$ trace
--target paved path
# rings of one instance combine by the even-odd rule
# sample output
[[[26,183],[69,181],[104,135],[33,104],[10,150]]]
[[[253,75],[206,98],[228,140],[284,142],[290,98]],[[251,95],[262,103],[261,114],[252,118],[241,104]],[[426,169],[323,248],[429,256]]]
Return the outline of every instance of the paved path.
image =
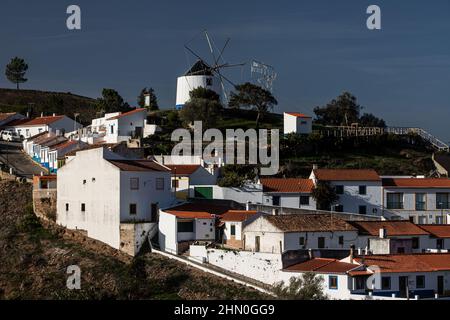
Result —
[[[33,175],[39,175],[42,171],[46,172],[43,168],[30,159],[30,157],[23,152],[21,143],[0,141],[0,162],[8,165],[13,168],[16,175],[28,178],[32,178]]]

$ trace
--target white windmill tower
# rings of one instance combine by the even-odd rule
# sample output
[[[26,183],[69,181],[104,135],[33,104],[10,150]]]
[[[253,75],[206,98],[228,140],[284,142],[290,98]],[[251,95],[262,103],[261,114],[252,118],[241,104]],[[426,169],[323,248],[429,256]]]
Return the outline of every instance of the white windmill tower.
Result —
[[[228,97],[225,89],[224,80],[234,87],[236,85],[221,73],[221,69],[232,67],[245,65],[245,63],[237,64],[229,64],[225,62],[220,63],[222,59],[224,51],[230,40],[228,37],[222,49],[217,57],[214,51],[212,42],[206,30],[204,32],[212,58],[212,63],[210,64],[203,58],[186,45],[184,48],[197,58],[197,60],[188,70],[184,75],[177,78],[176,108],[181,109],[190,98],[190,92],[194,89],[201,87],[209,89],[217,93],[221,99],[226,104]]]

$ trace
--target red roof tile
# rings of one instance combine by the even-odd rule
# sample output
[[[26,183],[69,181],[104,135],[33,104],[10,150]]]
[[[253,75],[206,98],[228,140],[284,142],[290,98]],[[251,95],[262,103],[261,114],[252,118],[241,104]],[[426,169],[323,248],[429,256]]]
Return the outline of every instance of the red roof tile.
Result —
[[[340,273],[344,274],[350,270],[360,267],[356,264],[353,264],[340,261],[336,259],[319,258],[315,258],[310,260],[290,266],[284,269],[284,271],[297,272],[295,271],[306,272],[329,273]]]
[[[318,180],[331,181],[381,181],[381,179],[376,171],[372,169],[315,169],[313,171],[315,176]]]
[[[364,235],[379,236],[379,230],[382,228],[386,228],[387,236],[397,236],[420,235],[428,235],[428,232],[427,232],[413,223],[409,221],[389,221],[354,221],[348,222],[359,230],[359,233]]]
[[[450,238],[450,225],[440,225],[434,224],[432,225],[419,225],[417,226],[421,228],[432,235],[433,237],[440,238]]]
[[[289,214],[287,215],[265,215],[261,217],[266,220],[271,224],[281,231],[284,232],[322,232],[345,231],[356,231],[357,229],[341,218],[328,214]]]
[[[235,210],[230,210],[220,216],[220,220],[223,221],[236,221],[241,222],[245,221],[255,214],[257,214],[257,211],[236,210]]]
[[[389,187],[410,188],[450,188],[450,179],[446,178],[383,178],[382,181],[384,187]]]
[[[12,116],[16,114],[17,113],[12,112],[14,113],[0,113],[0,121],[6,120],[7,119]]]
[[[29,126],[46,125],[50,124],[63,118],[65,116],[61,115],[58,115],[60,116],[51,116],[39,117],[29,120],[31,119],[25,119],[15,120],[8,124],[8,126]]]
[[[385,255],[367,255],[363,257],[356,257],[355,260],[360,263],[364,262],[365,266],[378,266],[381,273],[419,272],[448,271],[450,271],[450,253],[424,253],[422,254],[407,254]]]
[[[196,170],[202,166],[198,165],[164,165],[172,170],[172,174],[181,175],[190,175],[196,171]]]
[[[68,140],[53,146],[51,149],[54,150],[59,150],[70,146],[73,145],[77,144],[79,142],[76,140]]]
[[[311,193],[314,187],[313,180],[308,179],[292,178],[284,179],[286,178],[264,178],[260,180],[263,186],[263,192],[270,192],[293,193]]]
[[[128,116],[142,111],[146,111],[146,109],[144,108],[138,108],[131,111],[127,112],[121,114],[107,119],[108,120],[113,120]]]
[[[229,211],[229,207],[223,206],[214,205],[203,203],[188,203],[164,210],[163,211],[181,218],[212,218],[212,214],[213,215],[219,216]]]
[[[106,160],[123,171],[171,171],[153,160]]]
[[[301,113],[291,112],[285,112],[286,114],[301,118],[311,118],[311,117]]]

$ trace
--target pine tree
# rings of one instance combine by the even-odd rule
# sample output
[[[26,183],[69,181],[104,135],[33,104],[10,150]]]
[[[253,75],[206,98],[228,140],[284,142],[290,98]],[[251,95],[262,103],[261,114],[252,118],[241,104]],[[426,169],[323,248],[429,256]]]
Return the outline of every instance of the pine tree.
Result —
[[[28,69],[28,66],[23,59],[16,57],[11,59],[10,63],[6,66],[6,69],[5,74],[8,80],[16,84],[17,88],[18,91],[19,89],[19,84],[25,82],[29,79],[24,78],[25,74]]]

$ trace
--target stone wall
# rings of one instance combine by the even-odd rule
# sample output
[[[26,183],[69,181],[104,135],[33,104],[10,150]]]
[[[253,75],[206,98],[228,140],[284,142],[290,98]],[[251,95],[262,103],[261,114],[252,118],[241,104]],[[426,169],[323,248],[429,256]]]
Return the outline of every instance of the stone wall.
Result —
[[[34,189],[33,192],[33,208],[36,215],[40,218],[54,222],[56,222],[56,206],[57,194],[56,189]]]

